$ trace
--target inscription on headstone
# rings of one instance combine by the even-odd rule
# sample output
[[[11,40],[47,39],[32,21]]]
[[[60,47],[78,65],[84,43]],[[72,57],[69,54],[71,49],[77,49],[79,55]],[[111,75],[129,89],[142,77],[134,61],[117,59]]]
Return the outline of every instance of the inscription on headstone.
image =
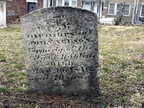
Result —
[[[69,94],[82,93],[87,93],[98,94],[99,90],[98,75],[98,46],[97,23],[97,18],[95,14],[89,11],[77,8],[67,7],[51,7],[53,8],[42,9],[38,10],[26,15],[21,18],[22,28],[26,60],[26,67],[28,74],[28,86],[29,90],[34,91],[41,91],[51,93]]]

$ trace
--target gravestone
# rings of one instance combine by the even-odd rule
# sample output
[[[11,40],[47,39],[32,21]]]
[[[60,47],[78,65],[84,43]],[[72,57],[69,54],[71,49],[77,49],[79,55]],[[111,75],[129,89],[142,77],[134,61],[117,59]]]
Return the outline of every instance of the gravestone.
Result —
[[[6,26],[6,1],[12,1],[10,0],[0,0],[0,28],[5,28]]]
[[[26,15],[21,18],[22,28],[26,60],[26,67],[28,79],[28,87],[30,91],[40,91],[57,94],[75,94],[79,93],[90,94],[99,94],[98,61],[98,44],[97,23],[97,19],[96,14],[89,11],[78,8],[66,7],[50,7],[52,8],[42,9],[33,12]]]
[[[0,28],[5,28],[6,26],[6,1],[0,1]]]

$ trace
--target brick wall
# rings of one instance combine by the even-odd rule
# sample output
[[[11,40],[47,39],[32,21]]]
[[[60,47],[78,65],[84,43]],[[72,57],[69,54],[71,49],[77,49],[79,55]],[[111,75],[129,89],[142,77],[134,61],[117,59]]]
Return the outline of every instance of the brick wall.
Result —
[[[27,4],[26,0],[15,0],[7,2],[7,16],[19,16],[19,17],[24,15],[28,13],[28,2]],[[38,0],[38,3],[36,3],[36,9],[39,9],[43,7],[43,0]]]
[[[17,16],[19,13],[19,7],[18,9],[19,6],[17,0],[12,0],[14,1],[8,1],[7,4],[7,16]]]

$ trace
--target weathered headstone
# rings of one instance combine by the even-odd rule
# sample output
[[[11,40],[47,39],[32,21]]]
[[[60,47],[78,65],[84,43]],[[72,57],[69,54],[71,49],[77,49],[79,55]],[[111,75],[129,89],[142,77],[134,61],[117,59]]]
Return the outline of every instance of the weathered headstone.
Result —
[[[0,0],[0,28],[5,28],[6,26],[6,1],[12,1],[10,0]]]
[[[6,1],[2,1],[0,0],[0,28],[2,28],[6,27]]]
[[[26,59],[26,67],[28,74],[28,86],[29,90],[34,91],[41,91],[50,93],[67,94],[79,93],[94,94],[99,94],[98,69],[98,46],[97,23],[97,19],[96,14],[89,11],[77,8],[67,7],[51,7],[53,8],[42,9],[38,10],[26,15],[21,18],[22,26],[22,30]]]

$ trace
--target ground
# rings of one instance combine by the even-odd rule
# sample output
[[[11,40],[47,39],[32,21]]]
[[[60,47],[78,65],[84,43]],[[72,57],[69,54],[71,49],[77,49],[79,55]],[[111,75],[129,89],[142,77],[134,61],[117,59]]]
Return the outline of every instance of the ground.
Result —
[[[111,26],[99,25],[98,29],[99,33],[99,61],[100,65],[99,69],[100,85],[100,96],[96,96],[94,95],[90,96],[82,95],[63,95],[59,96],[43,93],[33,93],[27,91],[27,84],[26,71],[24,65],[24,52],[23,48],[22,35],[20,29],[20,24],[16,25],[8,25],[8,28],[4,29],[0,29],[0,108],[140,108],[144,107],[144,27],[140,26]]]

